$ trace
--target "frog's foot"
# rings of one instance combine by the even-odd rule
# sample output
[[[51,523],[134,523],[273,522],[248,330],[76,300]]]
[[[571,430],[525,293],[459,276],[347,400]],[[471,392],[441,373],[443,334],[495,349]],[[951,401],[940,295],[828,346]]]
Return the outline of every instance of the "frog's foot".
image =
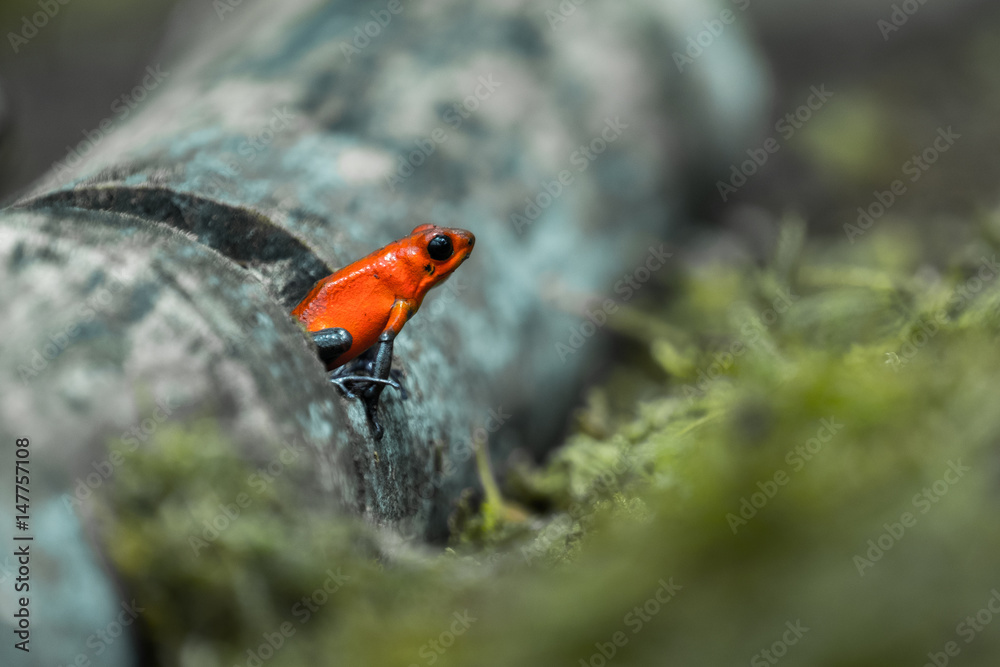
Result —
[[[364,402],[366,413],[376,439],[381,441],[384,431],[377,417],[378,403],[382,392],[386,386],[391,386],[403,393],[402,385],[394,379],[391,370],[392,348],[396,332],[390,329],[381,333],[373,358],[368,351],[354,363],[331,373],[330,381],[340,388],[346,396],[359,398]],[[368,372],[364,374],[358,373],[359,368]],[[358,389],[347,385],[359,385]]]
[[[335,372],[330,374],[329,381],[340,389],[344,396],[351,399],[362,398],[366,389],[375,384],[390,386],[400,391],[402,396],[406,396],[405,390],[397,380],[393,379],[384,379],[363,375],[343,375],[337,376]],[[353,391],[347,384],[356,385],[362,385],[360,389]]]

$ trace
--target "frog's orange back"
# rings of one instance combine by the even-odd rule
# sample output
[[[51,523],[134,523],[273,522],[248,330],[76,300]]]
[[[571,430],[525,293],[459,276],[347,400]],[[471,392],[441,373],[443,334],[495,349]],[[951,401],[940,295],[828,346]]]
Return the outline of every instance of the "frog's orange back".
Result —
[[[405,320],[390,323],[390,313],[397,302],[406,301],[408,316],[416,312],[427,291],[447,278],[470,254],[475,242],[474,235],[464,230],[437,227],[433,225],[420,225],[409,236],[394,242],[320,280],[292,312],[312,333],[329,328],[343,328],[351,334],[353,342],[349,350],[328,365],[331,369],[348,362],[376,343],[380,335],[388,328],[400,329]]]

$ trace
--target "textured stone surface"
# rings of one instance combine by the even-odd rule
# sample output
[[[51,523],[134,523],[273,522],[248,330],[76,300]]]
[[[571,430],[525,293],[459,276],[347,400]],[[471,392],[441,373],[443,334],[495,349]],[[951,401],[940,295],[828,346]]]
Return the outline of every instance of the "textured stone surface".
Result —
[[[300,3],[280,9],[249,2],[219,17],[207,13],[174,54],[149,75],[162,80],[141,112],[98,142],[79,164],[71,158],[17,205],[47,219],[53,244],[62,238],[108,271],[122,271],[130,290],[90,326],[95,345],[108,344],[134,374],[129,383],[167,383],[155,365],[171,359],[170,375],[191,388],[180,400],[201,405],[210,397],[221,406],[211,413],[237,422],[261,411],[241,409],[263,402],[274,414],[274,424],[257,437],[308,437],[332,450],[352,451],[364,483],[351,508],[379,521],[411,521],[420,533],[440,535],[449,497],[470,481],[468,474],[455,475],[456,486],[417,501],[411,494],[433,475],[434,452],[465,442],[499,405],[530,430],[517,440],[538,453],[549,447],[584,361],[602,348],[596,340],[564,362],[554,344],[568,338],[568,318],[559,314],[545,293],[603,291],[669,229],[677,175],[690,151],[682,151],[677,107],[697,105],[698,78],[679,78],[669,58],[673,17],[656,2],[621,8],[599,4],[554,23],[542,10],[514,4],[487,8],[465,3],[401,6],[384,27],[373,22],[367,5]],[[475,256],[437,296],[456,303],[428,303],[398,342],[396,363],[407,375],[410,400],[387,395],[383,405],[390,433],[380,449],[387,466],[378,471],[361,411],[327,389],[293,323],[280,317],[323,273],[399,236],[423,220],[466,227],[481,237]],[[76,257],[65,272],[56,262],[51,275],[26,280],[39,312],[17,320],[37,335],[45,302],[58,280],[69,302],[107,277],[87,274]],[[196,342],[194,332],[249,337],[218,355],[250,392],[243,406],[209,381],[209,348]],[[183,317],[172,300],[184,298],[205,322],[201,328],[183,320],[165,332],[166,322]],[[573,180],[553,199],[544,188],[564,170]],[[580,147],[600,137],[609,148],[591,159]],[[161,257],[160,239],[175,239],[177,257]],[[266,307],[246,296],[253,291],[273,297]],[[92,365],[98,357],[78,347],[81,365]],[[94,416],[112,408],[89,405],[78,414]],[[131,264],[147,278],[139,293],[136,276],[127,273]],[[16,216],[8,225],[41,225]],[[190,238],[217,251],[223,258],[189,243]]]
[[[740,145],[761,104],[760,79],[737,38],[704,58],[702,72],[680,76],[670,55],[685,38],[686,15],[659,2],[591,3],[556,21],[532,3],[406,2],[366,43],[356,35],[376,32],[369,3],[244,3],[219,16],[208,2],[180,13],[168,57],[150,72],[160,80],[141,110],[55,170],[13,208],[0,213],[0,299],[7,321],[0,362],[0,429],[5,455],[14,436],[30,436],[39,470],[33,489],[40,503],[87,495],[87,480],[115,450],[141,448],[159,428],[212,421],[250,464],[271,461],[285,442],[307,451],[308,466],[296,469],[296,483],[314,507],[356,515],[411,536],[441,541],[457,494],[477,482],[469,446],[500,412],[511,415],[489,443],[498,462],[517,446],[541,456],[555,444],[582,376],[606,348],[599,335],[569,356],[556,354],[576,319],[563,305],[590,294],[614,296],[612,285],[669,236],[685,173]],[[327,383],[304,334],[286,313],[317,277],[406,233],[422,221],[471,229],[479,239],[472,259],[428,301],[396,342],[394,366],[404,371],[408,400],[386,391],[381,402],[387,437],[376,445],[359,405],[341,399]],[[81,642],[109,609],[96,603],[74,612]],[[603,135],[608,147],[591,160],[580,149]],[[85,497],[73,510],[86,520],[90,502]],[[74,582],[56,577],[52,586],[70,588]],[[567,183],[551,196],[561,171]]]

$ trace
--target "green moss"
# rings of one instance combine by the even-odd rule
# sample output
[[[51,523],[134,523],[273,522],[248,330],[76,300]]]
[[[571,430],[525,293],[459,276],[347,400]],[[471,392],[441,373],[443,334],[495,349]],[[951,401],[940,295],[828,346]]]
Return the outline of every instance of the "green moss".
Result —
[[[336,656],[338,664],[585,664],[621,631],[627,641],[614,655],[615,665],[746,663],[798,621],[810,629],[788,652],[787,665],[917,665],[950,641],[960,641],[963,664],[985,664],[1000,648],[1000,635],[987,627],[967,645],[955,626],[984,607],[996,585],[994,555],[999,545],[996,442],[1000,441],[998,322],[1000,291],[991,276],[977,283],[984,245],[955,247],[953,265],[931,273],[920,265],[920,246],[875,229],[857,245],[810,246],[795,227],[786,230],[772,263],[764,268],[716,265],[674,276],[670,300],[643,313],[654,325],[628,330],[632,348],[604,386],[592,390],[569,439],[543,467],[517,465],[479,504],[467,493],[453,519],[454,547],[441,555],[394,547],[370,528],[303,501],[294,465],[260,489],[249,481],[259,463],[244,463],[210,423],[186,431],[163,427],[150,447],[130,454],[106,494],[101,531],[117,568],[148,609],[143,617],[167,664],[246,664],[285,622],[293,632],[265,665],[308,665]],[[320,589],[333,573],[348,578],[305,620],[294,606]],[[218,520],[243,492],[252,500],[214,539],[206,539],[204,522]],[[665,604],[663,591],[680,586]]]
[[[668,333],[643,340],[649,353],[618,369],[607,387],[592,394],[577,433],[540,469],[516,469],[507,480],[509,497],[548,512],[520,551],[529,565],[554,564],[593,596],[605,586],[655,582],[657,573],[681,573],[691,584],[691,598],[660,625],[661,636],[636,638],[615,660],[638,665],[658,654],[665,664],[746,660],[781,634],[785,619],[818,624],[792,662],[802,664],[914,664],[956,637],[956,625],[983,606],[993,586],[988,553],[1000,538],[989,517],[998,509],[993,486],[1000,417],[991,406],[1000,384],[1000,357],[996,350],[998,291],[993,271],[981,285],[971,277],[973,248],[955,247],[956,267],[930,279],[918,275],[920,246],[888,229],[872,232],[865,246],[834,245],[805,251],[794,228],[784,232],[774,263],[762,269],[716,265],[680,276],[654,330]],[[556,614],[580,604],[596,615],[607,607],[564,591]],[[606,395],[620,392],[646,395],[624,410],[610,410]],[[971,664],[996,649],[996,640],[978,638],[979,645],[966,651]],[[615,631],[611,622],[602,631],[579,630],[579,638],[599,640]],[[730,648],[708,646],[717,627],[725,627]],[[648,382],[648,365],[656,362],[666,375],[664,382]],[[530,585],[559,590],[541,573]],[[594,643],[576,656],[588,658]]]

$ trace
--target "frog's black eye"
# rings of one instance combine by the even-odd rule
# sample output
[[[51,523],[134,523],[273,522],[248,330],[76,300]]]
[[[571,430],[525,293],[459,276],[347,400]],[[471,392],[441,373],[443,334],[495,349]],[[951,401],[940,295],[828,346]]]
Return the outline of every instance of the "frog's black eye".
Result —
[[[453,245],[451,239],[444,235],[436,235],[429,243],[427,248],[429,256],[436,261],[443,261],[449,259],[453,253]]]

